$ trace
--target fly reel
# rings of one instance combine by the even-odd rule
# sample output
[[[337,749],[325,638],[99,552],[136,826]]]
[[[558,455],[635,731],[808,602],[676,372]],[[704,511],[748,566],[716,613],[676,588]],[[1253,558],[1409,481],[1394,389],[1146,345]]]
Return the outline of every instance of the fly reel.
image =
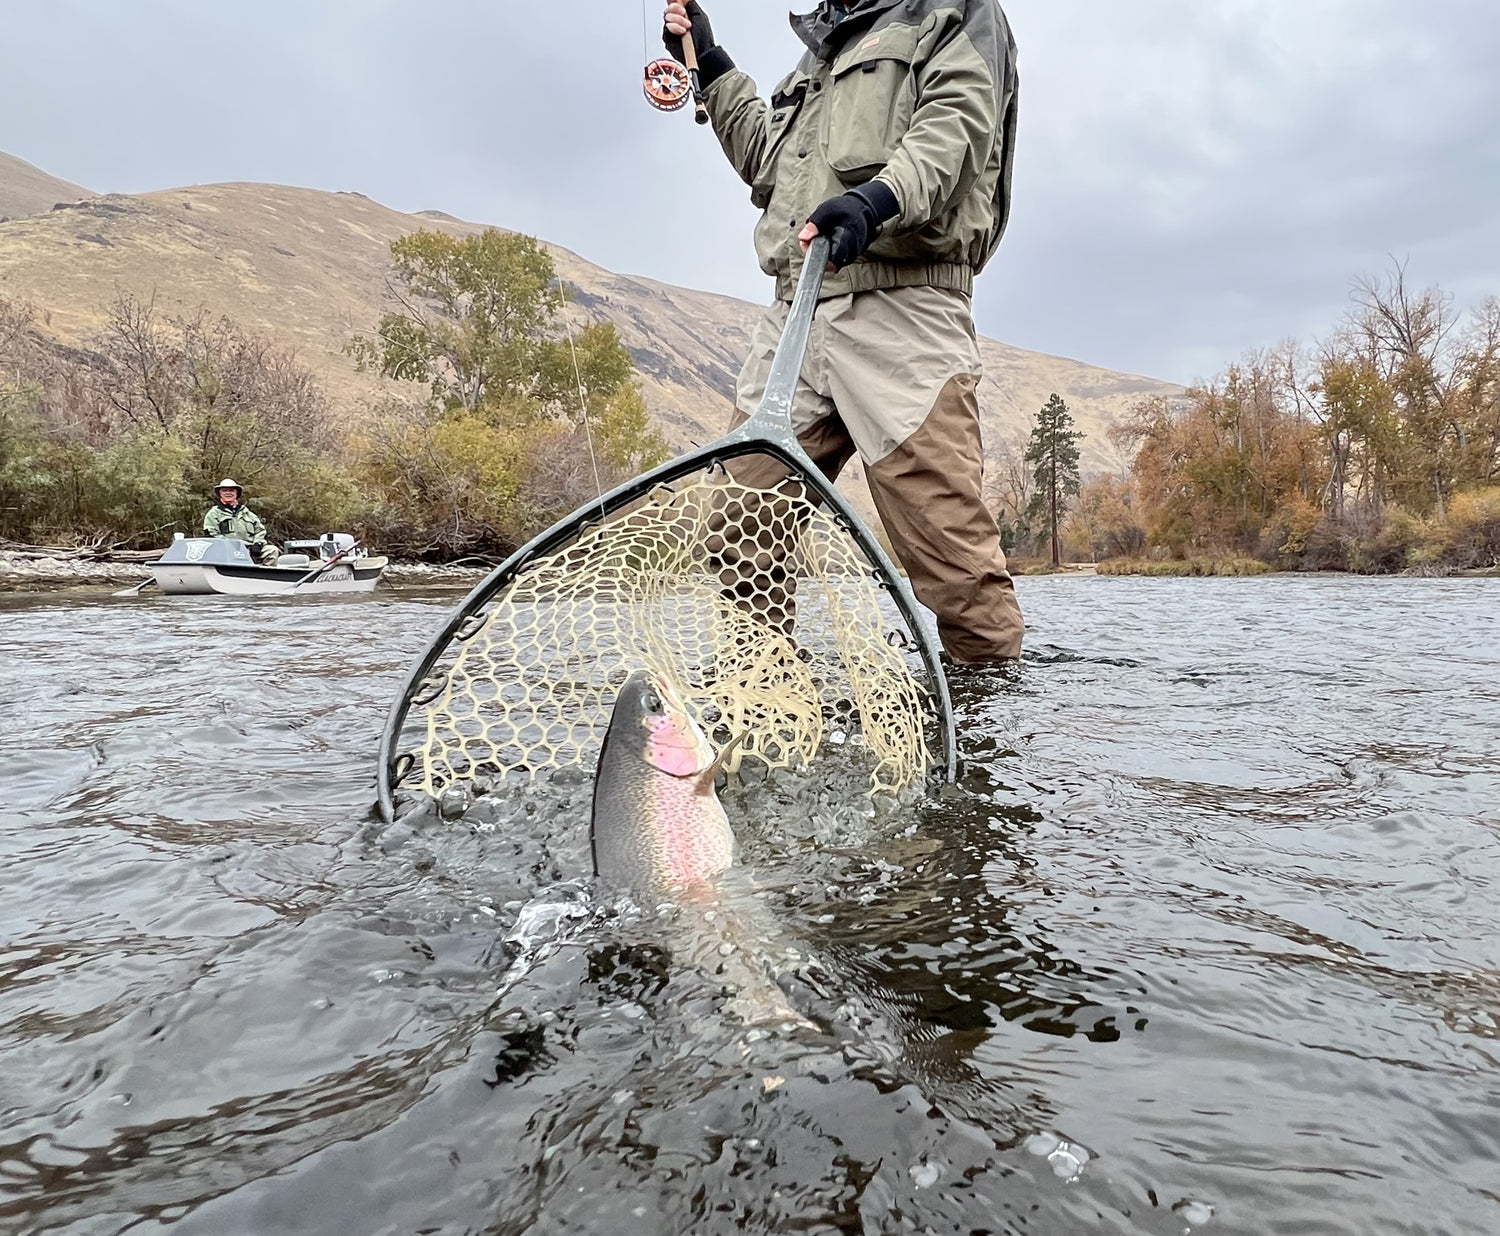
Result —
[[[687,68],[673,59],[663,57],[648,64],[644,71],[644,93],[649,103],[658,110],[666,112],[676,111],[685,106],[693,92],[691,79]]]

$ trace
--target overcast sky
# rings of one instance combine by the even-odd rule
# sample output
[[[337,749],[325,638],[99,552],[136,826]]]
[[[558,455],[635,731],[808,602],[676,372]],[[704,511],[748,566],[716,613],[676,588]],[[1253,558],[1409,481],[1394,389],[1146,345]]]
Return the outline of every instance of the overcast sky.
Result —
[[[1213,373],[1247,348],[1325,330],[1344,309],[1350,278],[1404,259],[1417,283],[1441,283],[1465,306],[1500,290],[1500,4],[1485,0],[1008,0],[1022,61],[1021,133],[1012,229],[975,295],[980,330],[1008,342],[1181,382]],[[224,180],[257,180],[361,191],[402,210],[433,208],[538,234],[607,267],[763,301],[771,294],[750,249],[754,211],[713,140],[684,114],[654,114],[639,95],[644,16],[639,0],[7,0],[0,52],[0,148],[97,191],[137,191]],[[781,6],[761,0],[711,0],[719,40],[767,92],[800,53]]]

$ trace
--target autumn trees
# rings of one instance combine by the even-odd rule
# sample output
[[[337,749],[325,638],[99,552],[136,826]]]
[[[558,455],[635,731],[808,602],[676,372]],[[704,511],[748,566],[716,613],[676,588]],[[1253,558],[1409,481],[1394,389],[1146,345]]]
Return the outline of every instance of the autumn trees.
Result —
[[[1338,332],[1319,347],[1307,405],[1328,459],[1328,485],[1322,506],[1328,515],[1326,532],[1339,542],[1328,565],[1390,570],[1433,563],[1462,567],[1492,565],[1500,551],[1500,521],[1500,302],[1491,297],[1462,319],[1449,297],[1436,288],[1413,292],[1399,266],[1384,279],[1362,280],[1355,285],[1355,306]]]
[[[1322,419],[1332,461],[1330,505],[1341,511],[1349,498],[1376,511],[1393,502],[1414,513],[1443,517],[1454,493],[1496,483],[1500,475],[1500,303],[1491,297],[1461,323],[1449,298],[1436,288],[1414,294],[1399,268],[1384,280],[1360,280],[1355,289],[1356,308],[1339,332],[1321,350],[1315,411]]]
[[[1136,406],[1112,434],[1132,460],[1129,476],[1151,547],[1170,556],[1252,555],[1288,567],[1370,570],[1491,565],[1500,549],[1500,502],[1500,302],[1490,298],[1462,322],[1440,290],[1412,291],[1399,267],[1385,278],[1357,282],[1352,311],[1330,337],[1307,349],[1292,344],[1251,355],[1177,401],[1155,400]]]
[[[1139,405],[1115,427],[1111,437],[1134,458],[1131,470],[1150,542],[1181,554],[1256,553],[1269,526],[1284,513],[1315,510],[1326,480],[1315,428],[1285,399],[1285,359],[1270,353],[1250,356],[1213,381],[1192,388],[1180,403],[1158,398]]]
[[[1399,266],[1384,277],[1355,282],[1351,309],[1335,331],[1309,347],[1292,343],[1248,354],[1212,380],[1198,383],[1176,399],[1156,398],[1138,404],[1119,420],[1109,435],[1129,464],[1122,473],[1086,476],[1066,503],[1061,533],[1067,555],[1095,560],[1145,558],[1269,564],[1290,569],[1378,571],[1488,567],[1500,561],[1500,300],[1491,298],[1462,318],[1440,289],[1414,290]],[[1046,422],[1061,401],[1053,397],[1024,449],[1015,437],[997,443],[987,469],[988,495],[1010,550],[1043,554],[1052,529],[1050,480],[1038,462],[1046,456]]]
[[[60,541],[80,538],[152,544],[180,525],[196,526],[215,481],[231,473],[257,493],[257,505],[279,526],[278,535],[316,530],[344,516],[352,490],[336,456],[338,446],[318,384],[290,353],[204,312],[186,316],[163,313],[152,303],[123,293],[107,309],[103,325],[81,349],[60,346],[38,332],[30,306],[0,301],[0,535],[15,539]]]
[[[592,323],[573,329],[563,315],[566,298],[548,251],[530,237],[490,230],[466,239],[424,229],[393,242],[390,290],[397,307],[383,316],[373,337],[356,336],[348,349],[359,365],[424,390],[421,399],[395,398],[380,409],[364,436],[360,475],[386,497],[386,540],[401,540],[418,550],[451,553],[506,550],[607,486],[666,457],[666,446],[650,426],[645,402],[634,380],[633,366],[612,325]]]
[[[128,293],[119,296],[81,347],[62,347],[40,330],[29,307],[0,300],[0,536],[24,541],[102,539],[150,545],[199,522],[212,485],[227,474],[243,482],[278,537],[348,527],[391,552],[442,557],[475,552],[503,554],[589,497],[666,456],[666,446],[652,428],[631,360],[611,325],[568,319],[567,295],[547,250],[532,238],[490,230],[467,238],[421,230],[391,245],[391,311],[347,348],[355,363],[390,380],[385,400],[348,418],[333,418],[316,379],[290,352],[206,311],[175,315]]]

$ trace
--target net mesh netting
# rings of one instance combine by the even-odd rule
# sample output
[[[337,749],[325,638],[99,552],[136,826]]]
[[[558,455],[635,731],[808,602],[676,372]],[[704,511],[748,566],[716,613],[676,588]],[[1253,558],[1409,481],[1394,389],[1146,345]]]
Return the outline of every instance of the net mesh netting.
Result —
[[[737,738],[729,769],[753,758],[777,769],[811,763],[825,740],[852,737],[869,753],[872,791],[897,792],[920,781],[928,768],[929,693],[913,671],[913,642],[883,600],[879,573],[847,531],[796,485],[768,491],[744,487],[717,470],[675,487],[657,489],[636,507],[596,525],[565,548],[533,560],[460,627],[447,653],[417,692],[407,716],[407,753],[397,764],[401,788],[437,796],[454,783],[573,767],[592,769],[619,685],[638,668],[669,677],[698,721],[720,745]]]

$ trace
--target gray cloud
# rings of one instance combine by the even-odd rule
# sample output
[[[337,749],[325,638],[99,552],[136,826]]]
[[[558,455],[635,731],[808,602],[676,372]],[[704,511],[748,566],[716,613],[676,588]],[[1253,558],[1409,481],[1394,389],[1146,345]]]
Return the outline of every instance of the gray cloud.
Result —
[[[1409,257],[1413,279],[1442,283],[1465,304],[1500,288],[1500,84],[1490,72],[1500,50],[1500,11],[1480,0],[1435,0],[1420,6],[1385,0],[1012,0],[1007,6],[1023,55],[1022,141],[1013,229],[975,299],[982,330],[1020,345],[1183,381],[1216,370],[1245,348],[1330,327],[1345,305],[1349,277]],[[643,14],[635,0],[579,0],[569,5],[523,5],[517,0],[322,0],[204,5],[190,0],[66,1],[11,12],[0,58],[0,147],[94,189],[132,191],[217,180],[267,180],[362,191],[402,209],[436,208],[541,234],[609,267],[762,300],[769,294],[749,248],[754,213],[712,139],[683,115],[656,115],[639,98]],[[798,54],[780,8],[756,0],[712,0],[719,38],[767,90]]]
[[[1023,48],[1023,140],[1015,230],[994,280],[980,294],[980,318],[1009,338],[1055,342],[1072,328],[1089,341],[1088,358],[1180,378],[1211,372],[1244,347],[1329,327],[1345,307],[1350,277],[1410,257],[1413,278],[1441,282],[1465,301],[1500,289],[1500,169],[1492,121],[1500,96],[1489,69],[1500,41],[1500,14],[1478,3],[1395,4],[1385,0],[1181,4],[1149,0],[1114,7],[1064,0],[1018,0],[1010,8]]]

